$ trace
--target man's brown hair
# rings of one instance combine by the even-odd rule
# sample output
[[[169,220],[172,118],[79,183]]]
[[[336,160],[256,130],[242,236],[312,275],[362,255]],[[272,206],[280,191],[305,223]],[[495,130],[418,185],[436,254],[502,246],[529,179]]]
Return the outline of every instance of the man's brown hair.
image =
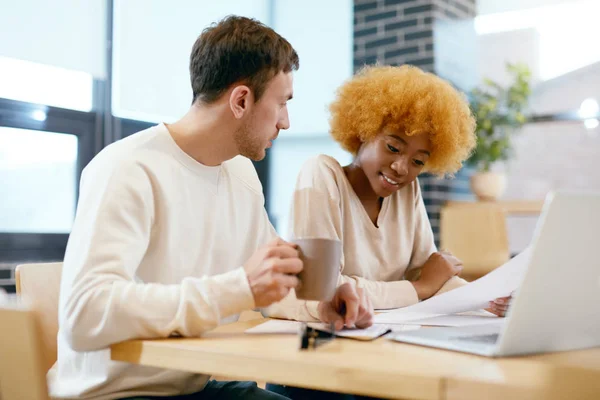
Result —
[[[299,57],[289,42],[274,31],[257,20],[236,16],[229,16],[205,29],[195,42],[190,57],[190,75],[193,94],[193,103],[199,100],[206,103],[214,102],[233,84],[237,82],[247,85],[253,92],[255,101],[259,100],[264,92],[269,81],[282,71],[286,73],[299,68]]]

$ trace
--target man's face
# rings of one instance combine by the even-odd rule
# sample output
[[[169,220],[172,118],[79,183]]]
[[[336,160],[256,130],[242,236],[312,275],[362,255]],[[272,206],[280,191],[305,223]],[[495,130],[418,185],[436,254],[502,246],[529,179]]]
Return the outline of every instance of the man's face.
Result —
[[[277,138],[280,129],[288,129],[290,125],[287,107],[287,101],[292,98],[293,88],[293,80],[291,72],[287,73],[281,72],[268,83],[267,87],[259,101],[253,104],[253,106],[240,127],[235,133],[234,138],[237,147],[240,154],[252,160],[257,161],[262,160],[265,156],[266,149],[272,146],[272,141]]]

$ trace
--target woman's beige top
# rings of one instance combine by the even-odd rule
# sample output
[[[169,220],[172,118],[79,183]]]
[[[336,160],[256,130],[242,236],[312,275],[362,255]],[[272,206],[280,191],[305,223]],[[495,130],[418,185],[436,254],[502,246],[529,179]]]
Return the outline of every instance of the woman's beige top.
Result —
[[[290,212],[290,238],[315,237],[339,239],[342,243],[343,253],[340,269],[341,273],[340,282],[350,282],[363,288],[371,298],[375,309],[385,309],[409,306],[419,301],[413,285],[406,278],[407,273],[422,266],[436,248],[433,235],[421,195],[419,184],[415,181],[384,199],[375,227],[338,162],[329,156],[321,155],[306,162],[298,177]],[[292,293],[288,298],[268,309],[266,314],[276,317],[304,320],[317,317],[316,304],[297,301]],[[438,293],[463,285],[465,281],[456,277],[447,282]]]

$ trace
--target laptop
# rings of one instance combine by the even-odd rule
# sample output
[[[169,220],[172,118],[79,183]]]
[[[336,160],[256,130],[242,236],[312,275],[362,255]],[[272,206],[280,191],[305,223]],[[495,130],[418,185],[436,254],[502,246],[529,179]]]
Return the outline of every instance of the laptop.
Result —
[[[502,324],[483,325],[454,328],[430,328],[392,334],[387,337],[396,341],[494,357],[510,356],[581,349],[600,346],[600,193],[575,193],[560,192],[548,194],[531,243],[531,255],[522,282]]]

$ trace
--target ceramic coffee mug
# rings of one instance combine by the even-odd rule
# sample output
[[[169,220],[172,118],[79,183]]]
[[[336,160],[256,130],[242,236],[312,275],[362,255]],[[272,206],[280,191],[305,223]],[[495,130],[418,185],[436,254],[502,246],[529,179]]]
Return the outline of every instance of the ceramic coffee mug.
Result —
[[[319,238],[300,238],[291,241],[299,246],[300,257],[303,262],[303,270],[297,275],[300,281],[300,285],[296,290],[296,298],[305,300],[330,301],[333,297],[335,293],[340,271],[341,253],[342,249],[340,240]]]

